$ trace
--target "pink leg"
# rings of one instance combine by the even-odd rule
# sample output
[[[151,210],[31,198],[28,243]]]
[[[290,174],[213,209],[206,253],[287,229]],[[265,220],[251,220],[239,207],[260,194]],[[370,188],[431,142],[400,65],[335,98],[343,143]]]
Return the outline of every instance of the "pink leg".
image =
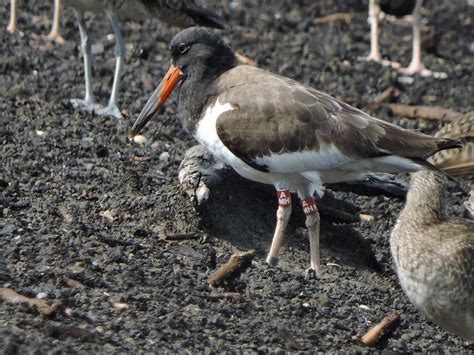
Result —
[[[17,31],[18,31],[17,24],[17,0],[11,0],[11,4],[10,21],[8,26],[7,27],[7,31],[13,33]]]
[[[291,205],[291,195],[288,189],[282,190],[277,190],[278,202],[279,206],[277,212],[277,222],[273,238],[271,247],[268,255],[266,261],[270,265],[275,267],[278,263],[278,255],[283,239],[286,228],[291,215],[292,208]]]
[[[400,72],[411,75],[414,74],[419,74],[422,76],[432,76],[436,78],[446,78],[448,74],[441,72],[435,72],[428,69],[424,66],[421,60],[421,16],[420,12],[421,4],[422,0],[417,0],[416,3],[412,18],[413,24],[413,48],[412,59],[409,66],[406,68],[401,68]]]
[[[380,9],[378,4],[376,0],[370,0],[369,5],[369,18],[371,30],[370,40],[371,48],[369,55],[364,59],[368,61],[374,61],[381,64],[385,66],[390,66],[394,68],[400,68],[400,63],[390,61],[382,58],[379,47],[379,23]]]
[[[60,0],[55,0],[54,3],[54,9],[53,22],[52,27],[50,32],[46,37],[47,40],[53,41],[59,44],[63,44],[64,43],[64,39],[59,32],[59,30],[60,6],[61,8]]]
[[[306,225],[308,229],[309,238],[310,242],[310,267],[305,272],[306,276],[309,277],[313,276],[319,279],[321,274],[320,259],[319,241],[320,227],[320,218],[316,204],[313,196],[309,196],[301,200],[301,204],[304,212],[306,216]]]

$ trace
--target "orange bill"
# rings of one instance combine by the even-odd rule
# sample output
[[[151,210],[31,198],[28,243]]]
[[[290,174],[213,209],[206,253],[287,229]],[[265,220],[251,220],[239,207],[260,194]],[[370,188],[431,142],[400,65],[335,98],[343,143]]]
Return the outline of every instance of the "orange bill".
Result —
[[[136,136],[145,127],[148,122],[159,114],[164,103],[178,83],[183,77],[183,73],[178,67],[171,65],[167,73],[145,105],[134,124],[128,136],[130,139]]]

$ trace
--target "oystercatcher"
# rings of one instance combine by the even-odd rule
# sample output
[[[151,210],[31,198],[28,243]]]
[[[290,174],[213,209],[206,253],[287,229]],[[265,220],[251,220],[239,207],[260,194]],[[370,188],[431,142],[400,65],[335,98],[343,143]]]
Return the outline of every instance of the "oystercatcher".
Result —
[[[393,173],[405,171],[416,171],[429,164],[423,158],[437,151],[460,146],[460,141],[433,137],[403,129],[397,126],[375,118],[322,92],[306,86],[298,82],[255,67],[239,64],[232,49],[217,35],[202,28],[193,27],[182,31],[173,38],[170,47],[172,64],[167,74],[149,99],[132,128],[129,138],[136,136],[148,121],[159,114],[163,104],[177,85],[179,90],[178,99],[178,114],[186,130],[219,159],[226,162],[245,178],[275,186],[278,198],[277,223],[267,262],[272,265],[277,265],[277,257],[291,212],[291,192],[297,192],[306,216],[306,225],[309,231],[311,263],[307,272],[320,276],[319,237],[319,216],[314,197],[315,192],[322,195],[322,184],[362,178],[373,172]]]
[[[365,59],[375,61],[383,65],[392,67],[406,74],[419,74],[423,76],[432,76],[436,78],[446,78],[448,74],[440,72],[434,72],[426,68],[421,61],[421,16],[420,12],[422,0],[370,0],[369,5],[369,19],[371,27],[371,49],[369,54]],[[412,52],[412,58],[408,68],[401,68],[399,63],[383,59],[380,53],[378,37],[378,26],[380,10],[389,15],[400,17],[412,14],[413,39]]]
[[[60,0],[55,0],[54,5],[54,9],[53,22],[52,27],[50,33],[46,37],[46,39],[53,41],[60,44],[64,43],[64,38],[60,35],[59,30],[60,3]],[[7,31],[13,33],[18,31],[17,24],[17,0],[11,0],[11,4],[10,19],[9,25],[7,27]]]
[[[421,171],[413,174],[405,206],[398,219],[390,237],[391,251],[401,285],[411,302],[431,320],[445,329],[468,340],[474,340],[474,220],[459,218],[447,218],[445,209],[446,201],[446,178],[443,174],[433,171]]]
[[[126,53],[124,42],[119,26],[119,19],[126,19],[137,20],[149,18],[156,18],[164,23],[175,26],[186,27],[197,25],[223,29],[224,27],[222,18],[215,13],[196,4],[194,0],[175,0],[171,1],[145,0],[130,1],[118,0],[64,0],[65,4],[73,7],[76,15],[81,37],[81,46],[84,58],[85,98],[71,100],[74,106],[83,108],[101,115],[110,115],[121,119],[121,115],[118,105],[118,96],[120,88],[120,80]],[[106,108],[96,110],[94,104],[94,97],[92,91],[91,46],[84,20],[84,14],[88,11],[97,13],[105,12],[112,25],[116,41],[115,52],[116,62],[114,78],[109,102]]]

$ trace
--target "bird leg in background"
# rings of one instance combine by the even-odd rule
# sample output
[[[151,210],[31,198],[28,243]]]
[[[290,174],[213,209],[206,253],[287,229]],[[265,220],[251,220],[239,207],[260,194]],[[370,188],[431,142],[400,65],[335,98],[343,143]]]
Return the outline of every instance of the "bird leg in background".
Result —
[[[309,196],[301,199],[301,203],[304,213],[306,216],[306,226],[308,230],[310,245],[310,267],[305,272],[306,277],[313,277],[320,278],[320,250],[319,245],[320,223],[320,216],[313,196]]]
[[[10,19],[9,25],[7,27],[7,31],[13,33],[17,31],[18,31],[17,22],[17,0],[11,0],[11,4]]]
[[[108,105],[106,108],[98,110],[96,114],[103,115],[112,116],[119,119],[123,117],[122,116],[118,107],[118,96],[120,88],[122,71],[126,54],[126,49],[121,31],[120,31],[118,19],[116,14],[112,11],[107,11],[107,15],[112,25],[115,37],[116,43],[114,51],[115,56],[116,60],[115,70],[112,89]]]
[[[399,68],[401,64],[383,59],[380,53],[379,44],[379,26],[380,8],[376,0],[370,0],[369,5],[369,20],[371,29],[370,38],[371,49],[369,55],[363,59],[369,61],[374,61],[381,64],[385,66],[390,66],[394,68]]]
[[[60,35],[59,30],[59,20],[60,16],[61,6],[60,0],[55,0],[54,5],[54,9],[53,22],[52,27],[50,32],[46,37],[47,40],[53,41],[59,44],[63,44],[64,42],[64,38]]]
[[[369,7],[369,18],[371,30],[370,35],[370,41],[371,47],[370,52],[366,60],[373,60],[380,63],[382,59],[379,48],[378,29],[380,9],[378,5],[375,0],[370,0]]]
[[[422,0],[416,0],[416,3],[412,18],[413,24],[413,48],[412,59],[410,65],[406,68],[402,68],[398,70],[401,72],[407,74],[419,74],[422,76],[432,76],[436,78],[446,78],[448,74],[441,72],[434,72],[426,68],[423,64],[421,60],[421,30],[422,22],[420,10],[421,6]]]
[[[92,64],[91,45],[89,36],[88,36],[84,20],[84,14],[80,11],[73,9],[76,15],[80,33],[81,41],[81,49],[83,54],[84,60],[85,91],[86,91],[84,99],[71,99],[70,101],[74,107],[83,109],[90,112],[94,112],[94,97],[92,91]]]
[[[279,204],[277,212],[277,222],[269,254],[268,255],[266,261],[269,265],[274,266],[278,265],[278,255],[282,242],[286,228],[290,218],[292,209],[291,202],[291,195],[289,190],[285,189],[281,190],[277,189],[278,204]]]

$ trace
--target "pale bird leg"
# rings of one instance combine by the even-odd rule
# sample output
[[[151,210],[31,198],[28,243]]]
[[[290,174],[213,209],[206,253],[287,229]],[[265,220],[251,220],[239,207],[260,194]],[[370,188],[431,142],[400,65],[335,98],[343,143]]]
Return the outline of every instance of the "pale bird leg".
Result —
[[[308,230],[310,245],[310,267],[305,272],[305,277],[312,277],[319,278],[321,277],[320,254],[319,240],[320,230],[320,218],[313,195],[305,198],[301,199],[302,208],[306,216],[306,226]]]
[[[112,89],[108,105],[106,108],[97,111],[97,114],[101,115],[112,116],[119,119],[123,117],[118,107],[118,96],[120,88],[122,71],[126,54],[126,49],[121,31],[120,31],[118,19],[115,13],[111,11],[106,11],[112,26],[115,35],[116,43],[114,51],[116,59],[116,63]]]
[[[290,218],[292,209],[291,202],[291,195],[289,190],[277,190],[277,193],[279,205],[277,212],[277,222],[271,246],[270,251],[266,259],[267,263],[272,266],[276,266],[278,263],[278,255],[284,236],[286,228]]]
[[[369,5],[369,18],[371,31],[370,36],[370,40],[371,47],[370,52],[366,59],[368,60],[372,60],[377,62],[381,62],[382,58],[380,53],[379,44],[378,29],[380,9],[378,5],[375,0],[370,0]]]
[[[7,27],[7,31],[11,33],[17,32],[18,31],[17,22],[17,0],[11,0],[11,1],[10,21]]]
[[[86,28],[84,20],[83,13],[78,11],[74,9],[75,14],[76,12],[77,21],[79,28],[81,39],[81,49],[83,54],[84,60],[85,91],[86,91],[84,99],[71,99],[70,101],[74,107],[83,109],[90,112],[94,112],[94,97],[92,91],[92,64],[91,45],[89,37]]]
[[[54,5],[54,9],[53,22],[52,27],[50,32],[46,37],[47,40],[53,41],[59,44],[63,44],[65,41],[64,39],[59,32],[59,25],[60,11],[61,5],[60,0],[55,0]]]
[[[421,6],[422,0],[417,0],[416,3],[412,18],[413,34],[413,48],[412,59],[408,67],[399,69],[400,72],[411,75],[414,74],[419,74],[422,76],[432,76],[435,78],[441,78],[439,79],[447,78],[447,74],[443,72],[435,72],[428,69],[424,66],[421,60],[421,28],[422,22],[420,10]]]
[[[371,30],[370,36],[371,40],[371,47],[369,55],[366,57],[361,59],[369,61],[374,61],[385,66],[389,66],[395,68],[400,68],[400,63],[390,61],[382,58],[379,47],[379,19],[381,12],[377,0],[370,0],[369,5],[369,19]]]

